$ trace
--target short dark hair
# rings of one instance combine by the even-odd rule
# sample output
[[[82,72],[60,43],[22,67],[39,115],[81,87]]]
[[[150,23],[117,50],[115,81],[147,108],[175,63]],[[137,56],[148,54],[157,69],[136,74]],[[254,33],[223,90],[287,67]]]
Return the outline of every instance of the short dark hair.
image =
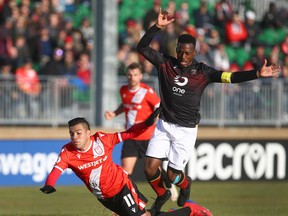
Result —
[[[194,48],[196,44],[196,40],[192,35],[188,34],[181,34],[178,38],[178,43],[182,43],[180,44],[186,43],[190,43],[194,45]]]
[[[89,130],[90,130],[90,126],[88,122],[85,118],[81,117],[76,117],[78,118],[75,118],[71,120],[68,122],[68,126],[70,127],[74,126],[78,124],[82,124]]]
[[[128,70],[139,69],[142,74],[142,68],[141,64],[137,63],[138,62],[134,62],[129,65],[128,66],[126,70],[126,74],[128,71]]]

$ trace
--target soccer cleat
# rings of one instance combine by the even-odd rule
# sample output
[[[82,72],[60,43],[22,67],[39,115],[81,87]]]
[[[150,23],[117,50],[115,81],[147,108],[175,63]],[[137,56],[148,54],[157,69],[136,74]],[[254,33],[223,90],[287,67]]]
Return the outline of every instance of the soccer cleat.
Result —
[[[180,193],[177,201],[177,205],[179,206],[183,206],[185,202],[189,199],[190,196],[190,192],[192,181],[193,180],[189,177],[187,177],[188,183],[188,185],[186,189],[180,189]]]
[[[176,201],[178,198],[179,194],[175,185],[173,183],[170,188],[167,189],[170,190],[171,194],[171,198],[170,196],[171,201]]]
[[[155,209],[158,213],[162,207],[165,203],[171,196],[171,192],[169,190],[165,190],[167,191],[161,196],[158,196],[155,201],[151,207],[151,209]]]
[[[184,207],[189,207],[191,210],[190,216],[213,216],[211,212],[207,209],[205,207],[201,206],[194,202],[190,199],[188,200],[184,203]]]

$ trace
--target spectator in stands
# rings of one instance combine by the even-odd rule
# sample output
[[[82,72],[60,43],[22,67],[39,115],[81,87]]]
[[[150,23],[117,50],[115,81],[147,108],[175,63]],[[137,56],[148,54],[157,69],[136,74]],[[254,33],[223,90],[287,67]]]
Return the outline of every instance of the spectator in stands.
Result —
[[[281,19],[278,13],[279,12],[276,6],[276,3],[274,2],[270,2],[269,4],[269,8],[267,12],[264,15],[262,19],[261,24],[263,29],[268,28],[278,28],[282,27]]]
[[[80,57],[78,61],[78,68],[76,74],[76,75],[81,81],[84,85],[85,87],[89,87],[89,86],[91,82],[91,66],[90,57],[88,53],[84,53],[80,54]]]
[[[157,19],[158,15],[158,12],[161,6],[161,0],[154,0],[153,8],[152,9],[147,11],[143,18],[143,27],[145,31],[146,32],[152,24],[154,24]]]
[[[136,45],[140,39],[140,38],[142,34],[142,30],[143,29],[139,28],[139,23],[135,20],[131,19],[127,19],[129,20],[126,20],[125,30],[124,31],[120,33],[120,37],[119,37],[121,46],[124,43],[129,44],[133,49],[136,48]]]
[[[26,38],[27,25],[28,21],[28,17],[20,16],[17,20],[15,24],[14,25],[14,31],[15,37],[20,36],[25,36]]]
[[[13,83],[15,83],[15,77],[12,71],[11,63],[7,60],[5,60],[0,66],[0,117],[8,118],[13,116],[12,115],[13,111],[10,109],[14,109],[16,104],[17,104],[17,96],[18,96],[14,89],[13,89],[8,85]],[[11,107],[7,107],[7,104],[13,105]]]
[[[125,68],[129,66],[127,65],[133,64],[131,63],[135,62],[139,63],[140,61],[138,53],[133,49],[133,51],[132,49],[129,53],[128,51],[127,57],[124,62],[125,66]]]
[[[59,34],[59,32],[62,26],[61,25],[61,21],[60,17],[58,13],[51,13],[49,16],[49,23],[47,27],[48,28],[49,36],[54,46],[56,44],[57,38]]]
[[[48,28],[45,27],[40,30],[40,36],[38,44],[39,50],[40,61],[40,65],[43,66],[50,60],[53,55],[53,43],[51,39],[50,40],[49,32]]]
[[[70,35],[66,34],[66,37],[64,39],[64,51],[71,50],[72,50],[76,59],[79,58],[79,53],[77,53],[74,49],[74,44],[73,37]],[[64,35],[63,36],[64,38]]]
[[[37,117],[39,114],[39,102],[38,104],[39,99],[38,96],[40,95],[41,89],[41,85],[37,71],[33,68],[31,59],[26,59],[23,65],[17,68],[15,72],[15,76],[16,82],[20,91],[19,99],[19,103],[18,105],[20,117]]]
[[[259,44],[256,48],[256,53],[251,57],[251,61],[253,65],[254,69],[259,68],[259,66],[263,65],[265,59],[267,59],[267,57],[265,53],[265,47],[263,45]]]
[[[271,49],[270,54],[269,52],[268,64],[273,65],[282,65],[282,62],[280,58],[280,49],[279,45],[274,45]]]
[[[206,35],[210,29],[213,28],[214,24],[214,18],[212,14],[209,11],[207,7],[207,3],[206,1],[202,1],[199,9],[194,10],[192,14],[194,18],[195,26],[198,29],[203,29],[205,32]]]
[[[283,66],[288,66],[288,54],[287,54],[283,56]]]
[[[210,48],[208,44],[205,42],[199,42],[199,50],[196,56],[195,55],[195,60],[199,61],[197,62],[202,62],[212,67],[213,65],[214,67],[213,62],[212,52],[210,52]]]
[[[208,44],[211,48],[213,50],[220,44],[221,40],[219,32],[217,29],[211,29],[209,32],[207,37],[206,40]]]
[[[230,67],[230,64],[228,56],[225,48],[225,44],[221,43],[216,47],[216,48],[213,53],[213,63],[214,67],[218,70],[227,71],[229,71]]]
[[[20,35],[16,37],[15,45],[16,51],[16,60],[15,58],[16,67],[18,67],[24,64],[24,61],[27,59],[31,59],[30,51],[28,46],[26,42],[26,38],[22,35]]]
[[[143,74],[143,78],[144,80],[150,78],[154,76],[157,76],[157,70],[155,66],[146,59],[144,59],[143,63],[142,61]]]
[[[250,10],[247,10],[245,14],[246,19],[245,20],[245,27],[247,30],[248,35],[246,40],[245,43],[245,47],[246,51],[250,51],[251,49],[251,47],[256,47],[257,45],[257,38],[261,31],[261,29],[257,22],[256,21],[256,15],[254,11]]]
[[[65,68],[63,62],[63,57],[64,51],[60,48],[58,47],[54,49],[52,58],[41,68],[39,72],[40,72],[41,75],[50,76],[60,76],[64,75],[65,71]]]
[[[71,36],[69,35],[65,29],[61,29],[59,32],[56,43],[56,46],[61,48],[65,50],[66,43],[68,43],[68,41],[69,43],[68,38],[72,40]],[[68,48],[71,49],[72,49],[73,46],[72,46],[70,47]]]
[[[244,23],[241,19],[241,18],[238,12],[234,12],[231,20],[226,22],[225,27],[225,34],[227,42],[230,46],[237,47],[241,47],[245,42],[248,36],[248,33]]]
[[[218,27],[224,27],[224,26],[226,22],[231,20],[233,15],[233,7],[231,3],[227,0],[218,0],[215,5],[215,25]]]
[[[82,52],[85,52],[85,42],[82,34],[80,30],[79,29],[75,29],[73,30],[71,35],[72,39],[70,42],[72,43],[72,48],[75,56],[79,57]],[[69,46],[67,49],[67,45],[66,43],[65,50],[69,49]]]
[[[92,26],[91,25],[90,21],[88,17],[84,17],[81,22],[81,24],[79,28],[79,30],[80,30],[82,34],[84,39],[87,40],[92,39],[94,34],[94,30]]]
[[[190,17],[189,14],[189,4],[186,2],[181,2],[180,7],[180,9],[176,11],[175,17],[177,17],[176,20],[177,18],[177,23],[180,25],[183,30],[189,22]]]
[[[283,79],[287,85],[288,83],[288,65],[283,65],[282,69],[281,78],[283,78]],[[288,97],[287,99],[287,105],[288,105]],[[288,109],[288,106],[285,106],[287,107]]]
[[[74,61],[74,56],[73,51],[69,50],[66,50],[64,53],[64,73],[62,73],[66,76],[76,76],[77,69],[77,65],[75,59]]]
[[[177,38],[180,33],[181,32],[176,31],[175,25],[176,24],[172,23],[165,28],[163,32],[162,31],[159,37],[161,39],[159,40],[160,44],[160,49],[162,53],[166,53],[173,56],[175,55],[176,43]]]
[[[173,0],[169,0],[168,2],[165,10],[168,11],[170,16],[173,17],[175,16],[176,12],[176,2]]]
[[[281,44],[280,47],[281,45],[281,50],[284,55],[288,55],[288,34],[281,43]]]

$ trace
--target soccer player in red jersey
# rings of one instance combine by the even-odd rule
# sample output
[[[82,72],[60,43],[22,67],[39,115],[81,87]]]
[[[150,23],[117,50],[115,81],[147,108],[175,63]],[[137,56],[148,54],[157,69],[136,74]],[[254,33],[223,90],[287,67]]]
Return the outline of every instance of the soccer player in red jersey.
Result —
[[[134,125],[126,131],[108,134],[110,133],[97,132],[92,136],[89,124],[85,118],[78,117],[73,119],[68,122],[70,137],[71,141],[63,146],[56,163],[47,178],[44,186],[40,190],[47,195],[56,191],[54,187],[58,178],[65,169],[71,168],[77,176],[81,179],[92,194],[96,196],[99,201],[107,208],[121,216],[142,216],[165,215],[166,213],[161,213],[154,210],[146,212],[145,208],[147,199],[138,189],[135,183],[129,177],[127,173],[122,167],[115,164],[112,160],[112,152],[115,145],[120,142],[137,136],[144,132],[152,126],[156,120],[161,108],[158,108],[143,122]],[[175,211],[175,213],[167,213],[169,215],[189,215],[192,211],[187,207]]]
[[[158,107],[160,103],[160,99],[157,95],[154,89],[142,82],[143,76],[141,66],[139,63],[132,63],[126,68],[126,73],[128,84],[124,85],[120,88],[120,94],[122,102],[115,111],[105,111],[105,117],[108,121],[119,115],[125,112],[125,117],[126,123],[125,127],[128,129],[135,124],[143,121]],[[155,125],[154,125],[138,136],[128,140],[124,141],[121,155],[121,159],[122,167],[127,171],[129,175],[132,175],[137,159],[138,158],[144,158],[150,138],[151,138],[155,128]]]

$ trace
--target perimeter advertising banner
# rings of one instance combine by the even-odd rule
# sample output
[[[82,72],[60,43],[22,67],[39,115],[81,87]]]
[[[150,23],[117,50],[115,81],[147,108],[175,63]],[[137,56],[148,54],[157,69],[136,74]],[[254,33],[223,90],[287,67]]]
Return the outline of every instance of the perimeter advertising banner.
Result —
[[[187,167],[187,173],[192,179],[205,181],[212,180],[288,180],[287,175],[288,168],[287,163],[287,158],[288,142],[281,140],[257,140],[243,141],[239,140],[221,141],[202,141],[197,142],[195,150],[192,155]]]
[[[208,181],[211,180],[218,180],[222,181],[229,180],[288,180],[287,175],[287,159],[288,141],[284,140],[277,141],[273,140],[241,141],[237,140],[223,141],[211,141],[199,140],[196,145],[195,151],[191,153],[191,158],[187,166],[186,173],[194,180]],[[43,185],[48,174],[51,170],[63,145],[69,140],[0,140],[0,186]],[[59,185],[66,185],[83,184],[69,168],[61,176],[56,183]],[[139,166],[135,168],[132,178],[142,181],[146,181],[143,171],[143,164],[138,164]],[[120,157],[122,145],[121,143],[114,149],[113,156],[113,161],[120,165]]]

